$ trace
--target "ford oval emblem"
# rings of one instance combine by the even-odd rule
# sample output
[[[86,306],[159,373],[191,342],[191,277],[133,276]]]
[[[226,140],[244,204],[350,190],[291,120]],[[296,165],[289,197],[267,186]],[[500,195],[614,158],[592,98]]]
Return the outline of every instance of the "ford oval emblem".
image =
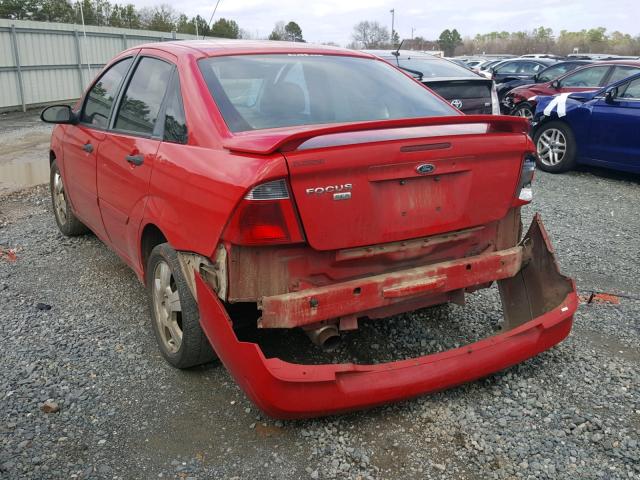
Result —
[[[431,164],[422,164],[416,167],[416,169],[417,173],[422,174],[427,174],[432,172],[435,170],[435,166]]]

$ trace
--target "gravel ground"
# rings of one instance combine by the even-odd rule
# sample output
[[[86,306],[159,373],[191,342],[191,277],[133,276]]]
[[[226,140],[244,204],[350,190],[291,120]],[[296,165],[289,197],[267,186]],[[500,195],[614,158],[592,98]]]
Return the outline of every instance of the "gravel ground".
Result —
[[[599,303],[581,304],[571,336],[559,346],[505,372],[448,391],[383,408],[319,420],[282,422],[265,418],[246,398],[222,366],[210,365],[180,372],[168,366],[158,353],[150,327],[144,290],[131,271],[92,235],[67,240],[56,230],[46,188],[39,187],[0,196],[0,273],[0,347],[2,363],[0,382],[0,478],[57,478],[324,479],[328,478],[577,479],[640,479],[640,218],[637,214],[640,178],[589,170],[558,176],[537,173],[534,206],[525,210],[525,218],[540,210],[565,273],[575,277],[581,293],[610,292],[619,295],[620,304]],[[367,322],[360,333],[349,335],[335,357],[371,362],[432,352],[462,344],[491,333],[501,312],[497,292],[493,288],[468,297],[467,305],[430,308],[386,322]],[[294,334],[294,341],[306,348],[307,340]],[[283,336],[272,338],[275,347]],[[15,259],[7,251],[15,248]]]

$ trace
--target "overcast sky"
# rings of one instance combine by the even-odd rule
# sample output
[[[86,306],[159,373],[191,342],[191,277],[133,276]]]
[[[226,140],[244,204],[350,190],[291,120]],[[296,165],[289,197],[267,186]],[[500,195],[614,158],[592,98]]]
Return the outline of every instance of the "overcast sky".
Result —
[[[600,0],[523,0],[517,1],[439,0],[431,2],[427,0],[262,0],[221,0],[215,18],[225,17],[235,20],[241,28],[249,31],[253,36],[267,36],[277,21],[295,21],[301,26],[305,40],[318,43],[331,41],[344,45],[351,41],[352,26],[362,20],[375,20],[391,28],[391,18],[390,9],[395,9],[395,27],[401,38],[410,38],[412,27],[416,29],[413,35],[435,40],[444,28],[456,28],[464,37],[496,30],[530,30],[541,25],[552,28],[556,33],[562,30],[578,30],[602,26],[611,31],[618,30],[635,36],[640,34],[640,0],[620,0],[610,3],[604,3]],[[190,17],[198,14],[209,20],[216,0],[182,0],[178,2],[170,2],[166,0],[128,0],[140,7],[167,3]]]

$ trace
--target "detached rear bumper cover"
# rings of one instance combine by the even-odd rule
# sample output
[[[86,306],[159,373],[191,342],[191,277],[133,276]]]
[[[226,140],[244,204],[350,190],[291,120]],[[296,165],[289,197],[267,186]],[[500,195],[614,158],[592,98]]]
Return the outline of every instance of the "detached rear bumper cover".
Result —
[[[578,305],[574,282],[559,273],[547,235],[537,215],[526,236],[530,239],[532,246],[531,260],[516,275],[499,281],[505,319],[502,333],[456,349],[407,360],[375,365],[338,364],[316,365],[291,364],[276,358],[267,359],[256,344],[238,341],[232,328],[230,320],[221,302],[200,276],[195,275],[202,327],[224,365],[250,398],[267,414],[276,418],[301,418],[325,415],[374,406],[444,389],[483,377],[528,359],[562,341],[570,331],[574,314]]]

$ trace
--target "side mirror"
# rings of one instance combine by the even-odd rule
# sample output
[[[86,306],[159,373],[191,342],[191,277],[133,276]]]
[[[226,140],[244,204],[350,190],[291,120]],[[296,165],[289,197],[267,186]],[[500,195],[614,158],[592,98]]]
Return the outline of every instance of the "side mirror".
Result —
[[[62,124],[73,124],[77,123],[77,119],[70,106],[68,105],[54,105],[46,108],[42,111],[40,116],[41,120],[47,123]]]
[[[605,102],[610,104],[615,102],[616,97],[617,99],[618,93],[618,88],[616,87],[612,87],[614,88],[610,88],[605,91]]]
[[[558,90],[556,89],[560,89],[560,82],[557,80],[555,80],[550,84],[551,88]]]

